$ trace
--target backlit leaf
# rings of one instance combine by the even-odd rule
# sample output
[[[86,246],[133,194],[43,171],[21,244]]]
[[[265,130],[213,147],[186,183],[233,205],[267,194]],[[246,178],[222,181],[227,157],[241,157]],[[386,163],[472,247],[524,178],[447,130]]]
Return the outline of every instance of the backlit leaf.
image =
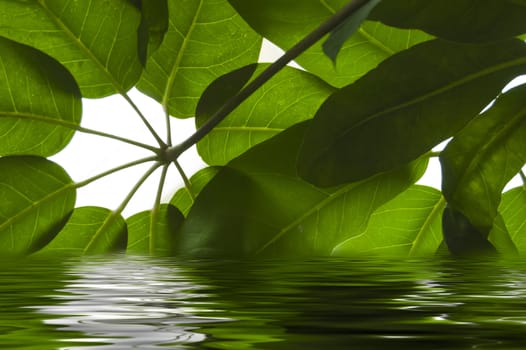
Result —
[[[299,178],[294,164],[306,125],[301,123],[256,146],[221,169],[200,193],[181,229],[177,245],[177,253],[190,255],[247,256],[263,257],[274,256],[289,257],[329,255],[336,244],[363,231],[370,215],[378,207],[395,196],[417,180],[425,169],[427,162],[423,161],[356,183],[328,189],[317,188]]]
[[[526,253],[526,191],[524,187],[517,187],[507,192],[502,195],[502,200],[500,204],[499,211],[503,219],[512,239],[516,246],[519,252],[523,254]]]
[[[129,0],[140,10],[142,15],[140,25],[138,31],[138,43],[139,57],[143,65],[145,65],[148,57],[160,46],[168,29],[169,23],[168,0]]]
[[[414,185],[376,210],[372,215],[365,231],[358,235],[348,239],[335,247],[331,255],[344,256],[351,257],[355,256],[372,255],[409,257],[420,256],[431,256],[436,252],[442,241],[441,219],[445,203],[439,191],[430,187]]]
[[[482,45],[462,45],[439,40],[425,42],[393,56],[356,82],[331,95],[319,109],[306,135],[299,159],[300,175],[318,185],[327,186],[358,180],[403,164],[417,158],[440,142],[452,136],[480,112],[501,90],[510,80],[526,70],[526,44],[515,39],[497,43]]]
[[[56,164],[43,158],[26,156],[0,157],[0,253],[9,255],[31,253],[49,242],[63,226],[74,207],[76,195],[75,185],[64,170]]]
[[[230,6],[226,0],[212,1],[198,0],[169,0],[168,4],[169,12],[169,27],[161,45],[148,61],[145,71],[138,85],[139,89],[162,104],[169,114],[179,118],[185,118],[193,116],[200,95],[211,82],[219,76],[235,69],[256,61],[260,50],[261,39],[236,13]]]
[[[71,139],[75,128],[79,126],[82,111],[82,107],[79,90],[74,80],[67,70],[50,57],[30,47],[16,43],[0,36],[0,155],[13,155],[17,154],[47,156],[53,155],[65,147]]]
[[[128,238],[127,253],[135,254],[158,255],[173,255],[175,248],[175,238],[178,230],[184,218],[181,212],[173,206],[168,204],[162,204],[156,214],[151,211],[143,211],[132,216],[126,220],[128,227]],[[154,220],[154,225],[151,224]]]
[[[198,151],[204,161],[212,165],[223,165],[255,145],[271,137],[296,123],[312,118],[315,112],[321,104],[335,89],[317,77],[306,72],[292,68],[286,67],[272,78],[236,109],[204,138],[197,145]],[[211,110],[215,111],[221,103],[216,102],[225,101],[224,97],[228,86],[238,86],[232,80],[238,78],[229,74],[210,86],[201,97],[197,110],[197,127],[201,126],[206,120]],[[254,74],[256,76],[269,65],[260,65]]]
[[[140,12],[126,0],[92,0],[88,1],[48,0],[31,1],[21,0],[0,0],[0,35],[34,47],[53,57],[68,69],[76,79],[84,97],[95,98],[129,90],[137,81],[141,72],[141,66],[138,58],[137,39],[137,31],[140,20]]]
[[[173,196],[170,201],[170,204],[179,209],[183,214],[186,217],[197,197],[206,184],[220,171],[220,167],[205,167],[197,172],[189,179],[191,186],[190,190],[186,187],[179,189]]]
[[[489,110],[473,120],[450,141],[440,156],[443,183],[442,190],[449,204],[464,214],[472,224],[482,230],[488,230],[492,227],[494,219],[497,213],[502,191],[507,183],[517,174],[526,162],[526,106],[524,102],[526,98],[526,86],[522,85],[500,96],[495,103]]]
[[[79,256],[87,254],[102,254],[116,251],[125,248],[126,244],[126,227],[124,219],[120,216],[105,208],[95,207],[81,207],[75,209],[64,227],[52,241],[41,250],[36,253],[38,255],[60,256],[69,255]]]

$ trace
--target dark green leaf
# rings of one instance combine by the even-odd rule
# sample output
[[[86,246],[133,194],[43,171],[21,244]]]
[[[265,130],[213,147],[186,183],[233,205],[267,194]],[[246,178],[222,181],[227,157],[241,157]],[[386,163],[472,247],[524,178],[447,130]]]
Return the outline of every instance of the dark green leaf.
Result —
[[[496,41],[526,33],[526,3],[513,0],[457,0],[453,2],[441,0],[385,0],[372,11],[370,18],[381,21],[389,25],[404,28],[418,28],[437,36],[453,41],[472,42],[481,42]]]
[[[55,58],[72,73],[81,89],[83,96],[92,98],[105,96],[118,92],[126,92],[135,84],[141,74],[141,66],[138,58],[137,39],[137,30],[140,20],[140,12],[126,0],[96,0],[84,1],[50,0],[31,1],[19,0],[0,0],[0,35],[34,47]]]
[[[119,250],[125,248],[126,244],[126,226],[123,218],[106,208],[94,207],[81,207],[75,209],[65,226],[51,242],[36,254],[61,256],[68,255],[80,256],[87,254],[102,254]]]
[[[512,239],[520,253],[526,253],[526,247],[526,191],[524,187],[517,187],[503,194],[499,210]]]
[[[386,26],[378,22],[365,22],[358,30],[343,46],[336,66],[323,51],[321,42],[316,44],[295,60],[308,71],[317,75],[332,85],[339,87],[349,84],[373,68],[379,63],[394,53],[431,38],[428,34],[415,30],[403,30]],[[289,49],[331,16],[339,9],[349,1],[334,1],[302,0],[300,5],[295,1],[269,0],[230,0],[230,2],[247,22],[260,34],[285,50]]]
[[[482,230],[490,230],[497,212],[503,188],[520,170],[526,162],[526,106],[524,102],[526,98],[526,86],[520,86],[500,96],[495,103],[489,110],[473,120],[449,142],[447,146],[440,156],[443,183],[442,189],[449,204],[464,214],[472,224]]]
[[[321,104],[335,89],[314,75],[290,67],[286,67],[272,78],[236,109],[198,144],[198,151],[204,161],[212,165],[223,165],[255,145],[271,137],[296,123],[312,118],[315,112]],[[213,112],[217,110],[227,98],[241,88],[245,81],[249,78],[250,70],[243,68],[246,72],[244,76],[240,76],[241,71],[232,73],[218,79],[205,91],[200,100],[197,110],[197,127],[201,126]],[[265,69],[268,65],[260,65],[256,71],[255,76]]]
[[[136,214],[126,220],[128,227],[128,240],[127,253],[135,254],[158,255],[173,255],[175,248],[175,240],[177,232],[184,219],[184,217],[178,209],[171,205],[167,204],[162,204],[157,212],[151,211],[145,211]]]
[[[206,184],[218,173],[220,169],[219,167],[207,167],[200,170],[196,173],[190,178],[191,189],[190,190],[186,187],[179,189],[173,196],[170,201],[170,204],[179,209],[183,214],[186,217],[191,208],[194,203],[195,199],[199,194]]]
[[[358,235],[348,239],[336,246],[331,255],[352,257],[362,255],[401,256],[405,257],[424,256],[431,256],[436,252],[442,241],[441,219],[445,203],[439,190],[429,187],[414,185],[376,210],[372,215],[365,231]]]
[[[328,56],[335,62],[338,54],[346,40],[353,35],[367,17],[372,9],[383,0],[370,0],[338,27],[330,33],[329,37],[322,45],[324,53]]]
[[[506,83],[526,69],[526,45],[517,39],[485,45],[462,45],[439,40],[425,42],[389,58],[357,82],[344,88],[331,96],[318,111],[308,132],[299,159],[300,174],[317,185],[328,186],[358,180],[414,160],[440,142],[452,136],[474,117],[499,93]]]
[[[54,163],[43,158],[35,157],[12,156],[0,158],[0,253],[9,255],[30,253],[42,247],[61,229],[73,209],[76,195],[75,185],[64,170]]]
[[[417,180],[425,169],[427,162],[423,161],[356,183],[328,189],[317,188],[299,178],[296,173],[295,161],[306,125],[305,121],[256,146],[221,169],[201,192],[182,227],[177,246],[179,253],[193,255],[243,256],[277,256],[288,257],[329,255],[336,244],[363,231],[370,215],[378,207],[395,196]]]
[[[139,57],[143,65],[146,65],[147,58],[160,46],[168,29],[169,21],[168,0],[131,0],[134,5],[141,11],[142,15],[141,23],[138,32],[138,43]]]
[[[160,47],[149,59],[144,73],[138,85],[139,89],[162,104],[169,114],[179,118],[193,117],[199,97],[208,85],[219,76],[238,68],[256,61],[260,50],[261,38],[249,28],[230,6],[226,0],[208,1],[169,0],[169,28]]]
[[[82,107],[79,90],[74,80],[67,70],[50,57],[30,47],[16,43],[7,39],[0,37],[0,150],[0,155],[13,155],[18,154],[48,156],[52,155],[63,149],[70,141],[75,128],[79,126],[82,111]]]

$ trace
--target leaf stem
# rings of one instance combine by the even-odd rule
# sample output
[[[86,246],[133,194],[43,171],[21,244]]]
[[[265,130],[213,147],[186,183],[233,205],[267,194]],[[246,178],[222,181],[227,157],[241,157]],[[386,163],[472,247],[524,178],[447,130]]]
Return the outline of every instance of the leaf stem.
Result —
[[[155,253],[156,241],[155,243],[156,233],[156,224],[158,217],[160,207],[161,203],[162,194],[168,170],[169,164],[164,164],[162,170],[161,176],[160,177],[159,184],[155,200],[154,205],[151,212],[150,219],[150,227],[149,252],[151,256]]]
[[[121,93],[121,94],[124,98],[130,105],[135,111],[152,135],[154,137],[161,148],[165,148],[167,146],[159,136],[138,107],[129,96],[125,93]]]
[[[166,141],[168,146],[170,147],[172,146],[172,142],[171,123],[171,118],[169,114],[168,109],[165,109],[165,117],[166,129],[167,137]]]
[[[525,191],[526,189],[526,175],[522,169],[519,172],[519,174],[523,183],[523,187]]]
[[[183,181],[192,200],[193,201],[195,201],[195,197],[193,193],[192,188],[191,182],[187,176],[186,175],[183,168],[181,167],[180,163],[176,160],[173,161],[173,162]]]
[[[166,155],[167,159],[174,160],[178,158],[182,153],[202,139],[229,114],[266,82],[276,74],[289,63],[342,23],[350,16],[371,0],[355,0],[346,5],[303,39],[287,51],[276,61],[242,89],[239,93],[230,99],[208,119],[209,120],[185,140],[181,143],[166,150]]]

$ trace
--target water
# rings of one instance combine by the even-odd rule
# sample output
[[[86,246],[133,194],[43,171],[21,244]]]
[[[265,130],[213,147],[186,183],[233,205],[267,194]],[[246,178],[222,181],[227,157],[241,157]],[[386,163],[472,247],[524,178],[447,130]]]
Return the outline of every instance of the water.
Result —
[[[241,262],[237,261],[184,261],[138,257],[112,256],[55,262],[36,260],[2,261],[0,292],[0,349],[68,349],[81,350],[123,349],[395,349],[526,349],[526,262],[494,260],[486,261],[420,260],[406,261],[355,261],[336,259],[304,261]]]

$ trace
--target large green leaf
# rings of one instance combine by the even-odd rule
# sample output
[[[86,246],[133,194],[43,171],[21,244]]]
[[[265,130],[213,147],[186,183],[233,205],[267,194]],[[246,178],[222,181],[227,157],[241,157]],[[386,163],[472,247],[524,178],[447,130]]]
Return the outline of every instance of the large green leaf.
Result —
[[[502,196],[502,200],[500,204],[499,211],[503,219],[512,239],[516,246],[519,252],[523,254],[526,253],[526,215],[523,213],[526,213],[526,190],[524,186],[518,187],[506,192]]]
[[[436,39],[420,44],[389,58],[358,81],[346,87],[329,97],[318,111],[306,135],[299,161],[300,174],[313,183],[326,186],[362,179],[411,161],[454,134],[479,113],[501,90],[508,81],[526,70],[526,44],[516,39],[485,45],[463,45]]]
[[[249,28],[230,6],[226,0],[211,1],[199,0],[170,0],[168,4],[170,17],[168,30],[161,45],[148,61],[145,71],[138,85],[139,89],[162,104],[165,109],[172,115],[179,118],[184,118],[193,116],[200,95],[211,82],[219,76],[235,69],[256,61],[260,50],[261,38]]]
[[[126,0],[99,0],[81,1],[59,0],[0,0],[0,35],[34,47],[55,58],[71,72],[80,86],[83,96],[88,97],[100,97],[129,90],[137,81],[141,72],[141,65],[138,58],[137,33],[140,21],[140,12]]]
[[[223,165],[255,145],[271,137],[296,123],[312,118],[321,104],[335,89],[312,74],[292,68],[286,67],[260,88],[249,98],[237,108],[202,140],[197,144],[198,152],[205,162],[212,165]],[[225,90],[230,86],[237,86],[233,80],[238,80],[238,75],[229,74],[225,77],[221,77],[208,88],[202,96],[198,104],[196,121],[199,128],[206,120],[211,111],[215,111],[218,100],[224,101]],[[268,66],[260,65],[253,75],[257,75]]]
[[[329,255],[336,244],[363,231],[370,215],[378,207],[395,196],[417,180],[425,169],[427,162],[423,161],[356,183],[328,189],[317,188],[299,178],[296,173],[295,161],[306,125],[305,121],[256,146],[221,169],[199,194],[180,231],[177,247],[179,254],[233,256],[277,256],[288,257]]]
[[[97,207],[81,207],[75,209],[64,227],[52,241],[41,250],[36,253],[38,255],[53,255],[57,256],[72,255],[79,256],[87,254],[102,254],[116,251],[120,249],[124,249],[126,245],[126,227],[124,219],[119,215],[114,213],[108,209]]]
[[[316,44],[296,59],[299,64],[308,71],[317,75],[332,85],[339,87],[349,84],[373,68],[379,63],[394,53],[431,38],[428,34],[415,30],[403,30],[386,26],[378,22],[365,22],[351,38],[341,48],[336,66],[323,51],[321,42]],[[316,0],[288,1],[278,0],[230,0],[230,2],[249,24],[260,34],[285,50],[289,49],[304,37],[332,15],[348,1],[340,0],[322,1]]]
[[[145,211],[136,214],[126,220],[128,227],[128,238],[127,253],[136,254],[159,255],[173,255],[175,248],[175,238],[178,230],[184,219],[184,217],[180,211],[170,204],[162,204],[157,212],[151,211]]]
[[[526,98],[526,86],[522,85],[500,96],[495,103],[489,110],[473,120],[449,142],[446,148],[440,155],[442,170],[442,189],[449,204],[464,214],[470,222],[481,230],[488,230],[492,227],[494,219],[497,213],[502,191],[511,178],[517,174],[526,162],[526,106],[524,102]]]
[[[331,255],[352,257],[356,256],[371,255],[412,257],[417,256],[431,256],[436,252],[442,241],[441,219],[445,203],[440,191],[430,187],[414,185],[376,210],[372,215],[365,231],[358,235],[350,238],[336,246]]]
[[[76,83],[67,70],[50,57],[30,47],[16,43],[10,40],[0,37],[0,155],[13,155],[18,154],[48,156],[55,154],[66,146],[72,137],[75,128],[79,126],[82,111],[82,107],[79,90]]]
[[[219,171],[221,167],[205,167],[197,172],[189,179],[190,185],[190,189],[186,187],[180,188],[173,196],[170,201],[170,204],[177,208],[182,212],[185,217],[187,216],[197,197],[201,191],[205,186]]]
[[[384,0],[372,12],[370,18],[379,20],[389,25],[405,28],[416,28],[424,30],[434,35],[454,41],[473,42],[495,41],[526,33],[526,2],[513,0],[455,0],[454,2],[441,0]]]
[[[63,169],[54,163],[43,158],[23,156],[0,157],[0,254],[24,254],[32,252],[42,247],[61,229],[73,209],[76,195],[75,185]]]

